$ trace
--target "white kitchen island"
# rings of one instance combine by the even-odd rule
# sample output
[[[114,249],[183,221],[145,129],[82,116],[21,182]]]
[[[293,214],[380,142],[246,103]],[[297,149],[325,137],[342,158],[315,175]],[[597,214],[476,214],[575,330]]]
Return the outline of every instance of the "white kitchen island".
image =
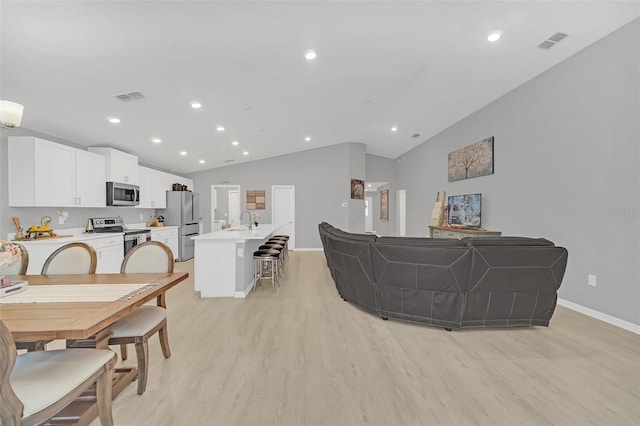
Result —
[[[246,226],[212,232],[193,237],[195,243],[194,266],[194,289],[200,292],[201,297],[228,297],[243,298],[247,296],[254,286],[253,267],[253,253],[281,227],[281,225],[265,224],[261,224],[250,231]]]

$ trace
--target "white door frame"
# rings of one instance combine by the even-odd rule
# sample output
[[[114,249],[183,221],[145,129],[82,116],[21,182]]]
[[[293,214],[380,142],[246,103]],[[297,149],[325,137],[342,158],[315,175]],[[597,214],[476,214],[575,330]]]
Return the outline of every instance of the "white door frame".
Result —
[[[239,185],[223,184],[225,185],[211,185],[211,229],[213,232],[214,226],[215,216],[215,212],[217,201],[214,197],[217,195],[215,193],[217,188],[225,188],[241,190],[241,186]]]
[[[289,238],[288,245],[289,249],[295,249],[296,245],[295,240],[295,185],[272,185],[271,196],[271,213],[272,223],[276,224],[275,223],[275,200],[274,193],[276,189],[284,188],[287,189],[292,189],[293,193],[292,199],[293,207],[293,220],[291,225],[291,231],[289,231]]]
[[[402,189],[397,191],[397,236],[406,236],[406,190]]]
[[[373,230],[373,197],[369,195],[365,195],[365,232],[372,232]]]

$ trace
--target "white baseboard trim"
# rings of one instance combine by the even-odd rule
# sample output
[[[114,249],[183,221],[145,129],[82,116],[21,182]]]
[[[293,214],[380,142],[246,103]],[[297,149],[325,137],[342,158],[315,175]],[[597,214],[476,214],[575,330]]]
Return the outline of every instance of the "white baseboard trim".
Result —
[[[626,330],[640,335],[640,326],[632,323],[600,312],[566,300],[558,298],[558,304],[569,309],[576,311]]]
[[[292,251],[323,251],[323,249],[321,248],[300,248],[296,247],[295,249],[292,249]]]
[[[255,284],[255,282],[253,282],[243,291],[235,291],[233,298],[246,298],[247,296],[252,290]]]

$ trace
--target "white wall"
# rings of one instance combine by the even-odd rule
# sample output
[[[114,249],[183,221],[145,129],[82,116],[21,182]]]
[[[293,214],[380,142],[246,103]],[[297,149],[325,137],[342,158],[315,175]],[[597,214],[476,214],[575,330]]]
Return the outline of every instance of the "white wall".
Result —
[[[194,182],[194,191],[201,193],[201,216],[210,218],[210,185],[228,184],[241,185],[241,209],[246,209],[246,191],[265,189],[266,193],[266,209],[259,211],[262,223],[271,223],[271,185],[295,185],[296,217],[296,248],[322,248],[318,232],[318,224],[325,221],[343,229],[358,232],[364,232],[364,200],[350,200],[350,178],[364,178],[365,170],[365,152],[363,143],[345,143],[291,154],[198,172],[190,175]],[[358,204],[362,204],[362,213],[357,217],[351,217],[358,209]],[[205,232],[210,232],[210,222],[205,220]],[[342,203],[346,203],[346,207],[342,207]]]
[[[636,20],[485,107],[400,157],[397,170],[396,188],[407,188],[407,235],[426,235],[430,211],[436,192],[445,189],[449,195],[481,192],[483,197],[482,223],[485,228],[503,231],[503,235],[516,235],[547,238],[568,249],[569,257],[566,275],[559,293],[561,298],[635,324],[640,324],[640,180],[638,176],[640,136],[640,20]],[[495,174],[451,183],[447,182],[447,153],[490,136],[495,136]],[[597,275],[597,288],[587,285],[587,274]]]

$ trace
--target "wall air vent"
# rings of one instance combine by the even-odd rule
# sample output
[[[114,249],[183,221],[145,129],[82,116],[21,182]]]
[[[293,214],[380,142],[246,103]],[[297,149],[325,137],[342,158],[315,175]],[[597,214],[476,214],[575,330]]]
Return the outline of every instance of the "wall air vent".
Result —
[[[537,46],[540,48],[544,49],[548,49],[552,47],[559,42],[568,36],[567,34],[563,33],[557,32],[539,45]]]
[[[412,134],[414,135],[411,135],[412,138],[416,138],[420,137],[420,134],[416,133]]]
[[[136,100],[140,100],[145,98],[144,95],[139,92],[130,92],[132,93],[128,93],[117,95],[116,94],[116,98],[124,102],[128,102]]]

